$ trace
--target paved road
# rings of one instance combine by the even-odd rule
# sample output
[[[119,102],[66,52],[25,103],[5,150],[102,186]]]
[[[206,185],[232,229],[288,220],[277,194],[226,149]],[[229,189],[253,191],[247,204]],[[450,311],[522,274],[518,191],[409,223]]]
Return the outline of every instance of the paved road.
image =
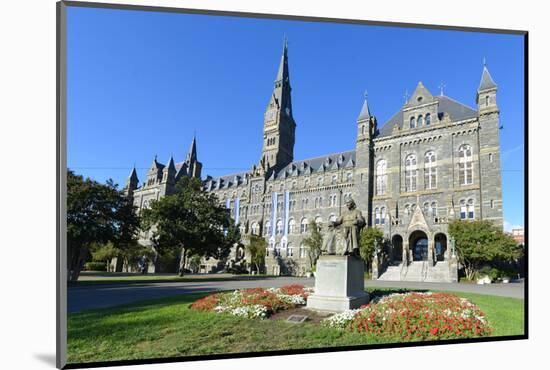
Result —
[[[238,289],[258,287],[279,287],[284,285],[296,283],[308,286],[314,286],[314,278],[279,277],[254,280],[179,282],[169,283],[155,283],[96,285],[73,287],[68,288],[68,312],[75,312],[88,309],[102,308],[144,300],[167,297],[180,294]],[[476,293],[519,298],[524,298],[524,283],[519,283],[482,285],[450,283],[428,283],[406,282],[374,281],[366,281],[366,287],[384,287],[415,289],[439,290]]]

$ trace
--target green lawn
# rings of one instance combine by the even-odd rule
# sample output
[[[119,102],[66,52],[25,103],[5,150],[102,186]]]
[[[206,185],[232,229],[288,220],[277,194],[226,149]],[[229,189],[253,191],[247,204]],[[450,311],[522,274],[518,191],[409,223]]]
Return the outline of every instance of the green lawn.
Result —
[[[276,320],[245,319],[227,315],[192,311],[188,309],[188,304],[208,294],[201,293],[183,295],[111,308],[70,314],[68,318],[68,362],[75,363],[180,356],[292,349],[316,348],[380,343],[377,338],[323,327],[313,323],[294,324]],[[494,329],[494,336],[519,335],[523,334],[523,300],[465,293],[453,293],[469,299],[480,307],[485,313],[489,322]]]

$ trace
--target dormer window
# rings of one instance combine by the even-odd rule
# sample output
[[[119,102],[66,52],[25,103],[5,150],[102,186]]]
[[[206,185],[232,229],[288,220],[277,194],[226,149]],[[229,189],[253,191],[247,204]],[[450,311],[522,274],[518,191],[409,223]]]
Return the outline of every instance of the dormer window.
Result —
[[[415,117],[411,117],[410,120],[410,128],[415,128],[416,126],[416,122]]]

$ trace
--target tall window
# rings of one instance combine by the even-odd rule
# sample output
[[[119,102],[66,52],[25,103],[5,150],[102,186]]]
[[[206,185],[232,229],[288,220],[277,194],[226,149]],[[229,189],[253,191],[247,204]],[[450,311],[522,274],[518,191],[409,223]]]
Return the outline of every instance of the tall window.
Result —
[[[420,127],[423,125],[423,116],[421,115],[419,116],[418,117],[417,122],[417,126]]]
[[[381,224],[380,223],[380,209],[377,207],[376,206],[374,213],[375,211],[375,225]]]
[[[323,184],[323,177],[318,177],[317,181],[317,185],[320,186],[324,185]]]
[[[489,96],[485,96],[485,105],[488,106],[489,104]]]
[[[333,194],[329,196],[329,206],[331,207],[335,207],[337,204],[337,195],[335,194]]]
[[[425,154],[424,167],[424,181],[425,189],[435,189],[437,186],[437,169],[436,156],[434,151],[429,151]]]
[[[282,220],[278,220],[276,226],[276,233],[280,235],[283,233],[283,222]]]
[[[405,190],[408,192],[417,191],[417,177],[418,173],[416,155],[411,154],[406,157],[405,162]]]
[[[425,122],[426,126],[429,126],[431,123],[431,117],[430,113],[427,113],[425,117]]]
[[[467,215],[468,219],[474,219],[474,203],[473,199],[469,199],[467,203]]]
[[[468,185],[473,184],[473,165],[472,150],[471,146],[464,144],[459,149],[459,185]]]
[[[410,120],[410,128],[415,128],[416,126],[416,122],[415,117],[411,117]]]
[[[425,215],[427,215],[429,211],[430,207],[429,209],[429,203],[427,202],[426,201],[423,205],[423,211]]]
[[[294,254],[294,248],[292,244],[290,242],[287,247],[287,255],[288,257],[292,257]]]
[[[376,194],[379,195],[383,195],[386,193],[387,179],[387,175],[386,171],[387,167],[386,162],[385,160],[381,160],[377,162],[376,173]]]
[[[352,180],[352,176],[353,176],[351,172],[348,172],[346,175],[346,180],[347,182],[351,182]]]
[[[306,256],[306,246],[302,244],[301,244],[299,248],[299,257],[301,258],[305,258]]]
[[[436,202],[432,202],[431,205],[432,216],[435,217],[437,217],[437,204]]]
[[[254,222],[252,225],[252,234],[257,235],[259,235],[259,227],[258,223]]]
[[[308,229],[308,222],[307,218],[303,218],[301,222],[301,228],[300,230],[302,234],[307,233]]]
[[[271,225],[270,221],[267,221],[265,224],[265,233],[266,235],[270,235],[271,233]]]
[[[334,184],[332,185],[336,184],[337,180],[337,175],[333,175],[331,179],[331,184]]]
[[[409,215],[411,211],[410,210],[410,205],[408,204],[406,204],[404,208],[405,214]]]
[[[385,224],[386,214],[386,208],[384,207],[381,208],[380,217],[381,217],[380,220],[380,224],[384,225]]]
[[[295,233],[296,229],[296,223],[294,219],[292,217],[289,221],[288,231],[290,235],[291,234]]]

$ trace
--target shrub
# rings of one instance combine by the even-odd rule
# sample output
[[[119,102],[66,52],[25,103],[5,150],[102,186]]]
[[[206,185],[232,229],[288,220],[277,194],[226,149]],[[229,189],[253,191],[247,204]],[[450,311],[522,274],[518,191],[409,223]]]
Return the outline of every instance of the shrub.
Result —
[[[84,267],[85,270],[88,271],[106,271],[106,267],[107,267],[105,262],[87,262]]]

